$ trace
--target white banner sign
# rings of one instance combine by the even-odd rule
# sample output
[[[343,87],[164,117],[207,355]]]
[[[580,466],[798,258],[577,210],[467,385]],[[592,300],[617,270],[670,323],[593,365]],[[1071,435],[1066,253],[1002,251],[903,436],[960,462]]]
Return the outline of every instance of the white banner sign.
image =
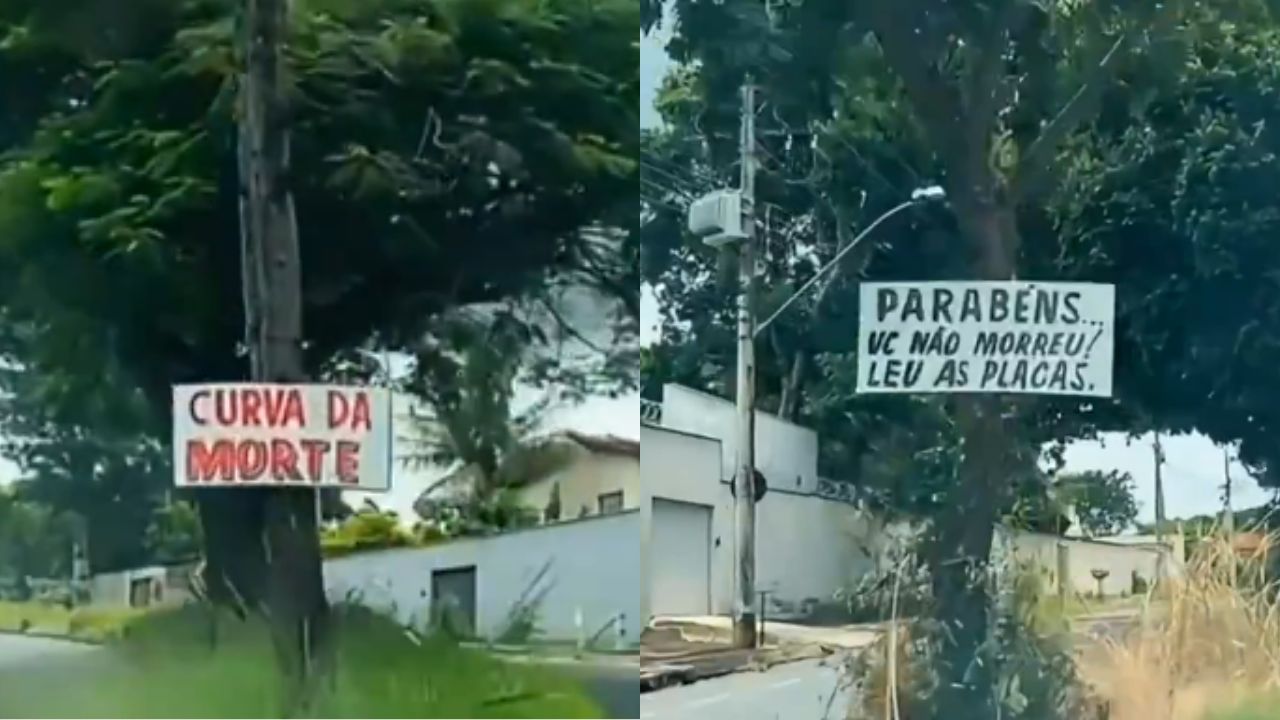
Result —
[[[1010,281],[1006,282],[943,282],[865,283],[861,286],[857,391],[861,393],[1002,393],[1093,396],[1111,396],[1114,335],[1114,285],[1081,283]]]
[[[391,409],[389,391],[380,388],[319,385],[232,383],[174,386],[173,397],[173,460],[178,487],[306,486],[365,491],[389,491],[391,464]]]

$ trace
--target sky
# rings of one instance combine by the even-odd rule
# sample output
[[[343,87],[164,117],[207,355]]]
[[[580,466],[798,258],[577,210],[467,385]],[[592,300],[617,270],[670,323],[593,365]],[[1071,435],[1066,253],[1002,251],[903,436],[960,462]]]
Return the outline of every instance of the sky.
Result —
[[[1162,438],[1166,459],[1164,470],[1166,517],[1175,518],[1216,512],[1221,509],[1220,495],[1224,480],[1223,451],[1202,435],[1186,435]],[[1154,466],[1151,436],[1128,442],[1123,435],[1109,435],[1098,441],[1075,443],[1069,447],[1066,456],[1066,471],[1115,470],[1129,472],[1135,481],[1140,521],[1149,522],[1154,519]],[[654,96],[663,76],[672,65],[664,50],[665,31],[641,38],[641,127],[653,127],[659,120],[653,108]],[[1259,488],[1238,463],[1232,463],[1233,503],[1237,508],[1253,507],[1268,500],[1270,493]],[[659,305],[651,289],[645,288],[642,294],[641,315],[642,345],[652,343],[657,335]]]

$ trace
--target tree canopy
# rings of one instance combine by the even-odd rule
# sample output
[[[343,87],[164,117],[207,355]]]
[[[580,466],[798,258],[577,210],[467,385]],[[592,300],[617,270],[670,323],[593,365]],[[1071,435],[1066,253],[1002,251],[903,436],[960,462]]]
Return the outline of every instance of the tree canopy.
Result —
[[[619,370],[634,353],[639,303],[634,261],[638,119],[637,7],[622,0],[306,0],[293,4],[287,49],[295,195],[302,252],[306,359],[311,377],[335,377],[357,348],[452,353],[436,336],[440,317],[458,306],[507,306],[532,346],[557,342],[531,308],[553,313],[567,288],[588,288],[615,342],[586,367],[542,359],[535,375],[560,381],[598,375],[614,386],[629,379]],[[44,500],[109,512],[100,500],[118,501],[138,516],[121,525],[141,548],[159,487],[168,482],[166,446],[171,384],[247,377],[239,267],[236,126],[239,119],[240,4],[231,0],[7,2],[0,11],[0,255],[0,349],[5,377],[0,419],[15,443],[9,449]],[[229,507],[205,534],[234,530],[243,509]],[[555,323],[561,335],[577,331],[567,322]]]
[[[646,355],[647,389],[667,379],[719,390],[732,366],[731,286],[720,282],[731,260],[691,243],[678,224],[683,203],[708,187],[733,184],[738,86],[750,75],[765,106],[757,119],[763,165],[757,184],[758,216],[764,221],[758,314],[764,316],[873,219],[920,186],[939,182],[948,192],[948,208],[916,211],[886,225],[830,280],[762,338],[757,358],[760,402],[817,427],[823,437],[825,474],[855,481],[894,506],[935,519],[934,595],[952,639],[938,707],[969,707],[977,718],[995,715],[981,679],[961,678],[986,630],[984,591],[965,578],[989,556],[991,523],[1036,472],[1042,451],[1097,432],[1198,431],[1219,442],[1240,442],[1242,459],[1265,476],[1275,446],[1273,406],[1280,292],[1269,270],[1276,266],[1275,83],[1278,22],[1266,0],[1207,3],[1024,2],[955,3],[942,0],[672,3],[670,55],[683,66],[666,81],[657,106],[668,122],[642,140],[644,279],[653,284],[664,314],[663,337]],[[1110,400],[1019,398],[866,398],[854,395],[856,280],[1006,279],[1013,277],[1114,283],[1117,289],[1115,392]],[[646,3],[646,21],[657,22],[659,3]],[[894,486],[924,489],[894,495]]]

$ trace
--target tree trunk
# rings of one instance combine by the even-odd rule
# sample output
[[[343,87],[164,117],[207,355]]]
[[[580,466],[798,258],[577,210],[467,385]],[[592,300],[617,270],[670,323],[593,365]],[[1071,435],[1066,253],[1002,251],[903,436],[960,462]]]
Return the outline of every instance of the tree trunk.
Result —
[[[242,263],[247,343],[252,379],[263,382],[303,383],[301,270],[297,225],[289,181],[290,148],[287,121],[283,51],[287,22],[287,0],[247,0],[247,55],[240,137]],[[325,598],[313,491],[301,487],[242,491],[259,502],[251,511],[244,538],[261,546],[266,568],[257,605],[267,615],[281,668],[291,685],[288,692],[289,711],[299,711],[310,695],[315,660],[326,660],[329,644],[328,606]],[[260,517],[260,525],[254,528],[251,521]]]
[[[990,629],[990,601],[988,587],[992,543],[998,511],[1009,490],[1008,473],[1015,448],[1005,418],[1005,403],[996,395],[963,396],[957,400],[957,422],[962,435],[963,451],[958,483],[935,528],[930,564],[937,619],[942,625],[941,685],[936,707],[948,709],[948,720],[987,720],[996,716],[990,658],[981,657]],[[1014,209],[1000,205],[992,172],[983,163],[973,176],[980,179],[953,193],[958,221],[967,246],[973,250],[976,280],[1008,280],[1014,276],[1018,242]]]
[[[783,380],[783,384],[779,406],[779,418],[793,422],[797,419],[801,402],[802,390],[807,371],[808,353],[804,348],[794,353],[789,373]]]

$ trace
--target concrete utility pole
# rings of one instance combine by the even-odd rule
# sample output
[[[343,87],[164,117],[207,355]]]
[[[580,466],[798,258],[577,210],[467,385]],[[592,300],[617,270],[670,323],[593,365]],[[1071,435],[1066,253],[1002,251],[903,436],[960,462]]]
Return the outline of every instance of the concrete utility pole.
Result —
[[[1224,535],[1228,544],[1229,552],[1229,569],[1231,586],[1235,587],[1237,580],[1237,564],[1235,558],[1235,541],[1234,514],[1232,504],[1232,479],[1229,466],[1231,461],[1229,447],[1224,446],[1223,452],[1224,466],[1224,508],[1222,525]]]
[[[1158,431],[1153,433],[1154,472],[1155,486],[1155,529],[1156,541],[1159,546],[1160,553],[1157,558],[1157,566],[1156,579],[1157,583],[1162,582],[1165,576],[1165,559],[1167,552],[1163,539],[1163,527],[1165,520],[1164,496],[1162,478],[1162,466],[1164,459]]]
[[[1234,536],[1234,515],[1232,505],[1232,479],[1230,471],[1230,464],[1231,460],[1229,452],[1229,448],[1224,447],[1223,453],[1224,465],[1224,502],[1223,529],[1229,540],[1232,540]]]
[[[288,0],[247,0],[245,21],[247,58],[241,96],[243,105],[239,131],[241,262],[246,337],[251,379],[256,382],[304,383],[300,250],[294,204],[289,185],[290,146],[283,47],[287,36]],[[272,488],[246,491],[262,493],[263,513],[262,540],[267,550],[266,602],[276,651],[285,676],[299,682],[293,690],[302,691],[302,681],[312,673],[311,660],[321,643],[327,617],[318,540],[315,495],[308,488]]]
[[[755,88],[752,78],[748,75],[742,89],[741,150],[741,186],[744,238],[739,244],[737,312],[737,379],[736,406],[737,418],[735,475],[735,520],[738,579],[734,610],[734,640],[738,647],[755,647],[757,635],[756,617],[753,609],[755,576],[754,407],[755,378],[753,301],[754,293],[756,220],[754,204],[755,176]]]

